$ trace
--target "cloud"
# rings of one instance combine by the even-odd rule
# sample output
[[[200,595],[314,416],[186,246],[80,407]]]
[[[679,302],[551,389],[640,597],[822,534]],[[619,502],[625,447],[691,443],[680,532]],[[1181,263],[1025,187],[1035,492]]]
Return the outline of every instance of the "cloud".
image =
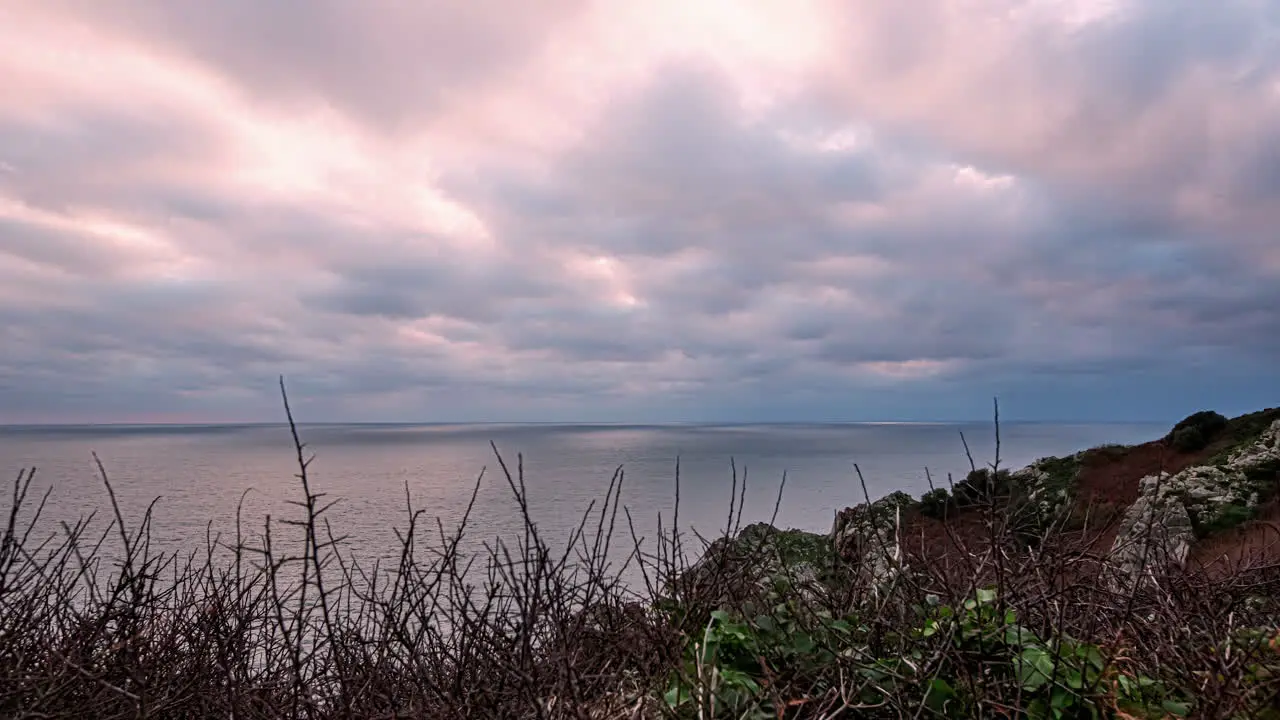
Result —
[[[301,412],[311,419],[748,419],[919,418],[983,415],[991,394],[1012,397],[1014,417],[1163,418],[1196,401],[1248,410],[1280,390],[1273,363],[1280,358],[1280,247],[1273,238],[1280,187],[1280,16],[1265,3],[1103,2],[1031,0],[895,3],[605,4],[574,0],[493,12],[482,3],[153,3],[57,1],[3,12],[0,74],[17,79],[0,104],[0,421],[275,418],[274,377],[290,376]]]
[[[837,106],[888,123],[904,124],[957,155],[1055,185],[1055,191],[1095,198],[1115,194],[1172,224],[1197,223],[1206,228],[1230,229],[1232,241],[1244,244],[1263,231],[1250,215],[1272,216],[1240,186],[1257,187],[1257,157],[1265,167],[1276,140],[1273,128],[1280,113],[1280,42],[1273,31],[1280,22],[1274,6],[1249,0],[1209,6],[1192,2],[1031,2],[991,0],[960,12],[947,2],[926,2],[899,9],[879,2],[846,7],[837,31],[850,40],[833,51],[825,92]]]
[[[186,0],[159,4],[134,0],[57,0],[49,5],[86,24],[189,58],[214,70],[258,101],[285,109],[331,103],[366,123],[394,127],[425,119],[476,84],[499,81],[546,45],[557,25],[580,10],[579,0],[556,0],[521,6],[489,0],[465,3],[436,0],[408,4],[389,0],[258,3],[251,0],[232,0],[216,3]]]

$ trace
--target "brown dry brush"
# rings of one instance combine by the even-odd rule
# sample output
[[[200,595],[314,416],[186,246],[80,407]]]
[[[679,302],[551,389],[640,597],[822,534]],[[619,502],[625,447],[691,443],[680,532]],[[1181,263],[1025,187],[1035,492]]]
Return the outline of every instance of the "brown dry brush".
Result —
[[[750,570],[768,566],[774,546],[727,542],[741,530],[747,475],[733,468],[728,517],[720,538],[688,540],[679,528],[680,471],[676,463],[675,514],[652,541],[640,536],[621,497],[625,476],[620,468],[565,542],[552,544],[530,515],[522,461],[510,468],[494,447],[501,476],[523,519],[518,537],[487,542],[479,554],[464,551],[483,471],[459,524],[448,529],[406,499],[399,553],[387,566],[361,564],[326,520],[330,502],[312,486],[307,453],[284,397],[298,463],[297,517],[246,528],[238,511],[233,538],[209,534],[200,551],[179,554],[151,549],[149,508],[135,528],[127,527],[106,471],[98,464],[112,511],[103,528],[91,516],[48,533],[41,522],[49,496],[30,497],[36,471],[19,473],[0,545],[0,718],[639,718],[1034,717],[1033,693],[1015,672],[1018,652],[998,618],[1016,617],[1018,627],[1040,639],[1070,638],[1096,648],[1105,668],[1069,689],[1079,701],[1065,717],[1143,717],[1120,703],[1119,677],[1146,678],[1176,698],[1190,698],[1189,715],[1207,718],[1256,718],[1277,704],[1278,681],[1258,668],[1275,668],[1280,570],[1249,562],[1216,574],[1165,571],[1125,591],[1106,583],[1105,527],[1067,527],[1073,512],[1047,524],[1033,520],[1025,499],[992,483],[944,526],[945,548],[896,532],[903,568],[886,582],[871,577],[861,554],[833,546],[832,561],[807,576],[786,563],[762,583]],[[983,590],[1000,634],[942,623],[920,632],[941,607],[962,611]],[[1249,644],[1236,641],[1246,628],[1271,628]],[[854,540],[863,551],[885,540],[876,535]],[[634,566],[643,582],[632,588],[621,579]],[[612,563],[618,542],[630,547],[624,562]],[[714,562],[690,566],[699,549]],[[1049,671],[1056,675],[1067,661],[1054,657]],[[992,477],[1000,471],[998,442]]]
[[[18,474],[0,544],[0,718],[66,718],[597,717],[648,691],[644,684],[679,649],[676,639],[620,580],[629,563],[646,562],[635,553],[621,565],[608,562],[618,530],[623,473],[615,474],[599,507],[589,507],[567,541],[555,550],[529,515],[523,468],[509,469],[499,454],[500,468],[524,521],[518,538],[487,543],[475,557],[462,551],[482,474],[459,525],[429,527],[406,494],[406,518],[394,567],[368,566],[349,555],[325,516],[332,504],[312,486],[307,453],[285,399],[298,462],[297,518],[270,518],[251,534],[237,512],[234,538],[209,535],[199,553],[158,553],[151,548],[150,508],[136,528],[127,527],[106,470],[98,465],[113,513],[103,530],[90,517],[47,533],[41,523],[49,495],[31,499],[35,470]]]

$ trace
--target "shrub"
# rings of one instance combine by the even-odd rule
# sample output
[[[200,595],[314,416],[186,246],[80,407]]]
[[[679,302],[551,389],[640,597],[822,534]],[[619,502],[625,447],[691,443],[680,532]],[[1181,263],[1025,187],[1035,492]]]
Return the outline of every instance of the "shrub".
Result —
[[[1208,440],[1202,431],[1198,427],[1189,426],[1177,430],[1172,434],[1170,443],[1173,448],[1179,452],[1188,453],[1197,451],[1202,449],[1208,444]]]
[[[1220,507],[1211,517],[1204,517],[1198,513],[1193,516],[1193,528],[1199,538],[1206,537],[1241,526],[1254,518],[1256,514],[1254,509],[1242,504],[1230,503]]]
[[[856,717],[895,717],[874,709],[894,706],[911,708],[919,717],[960,718],[995,716],[981,712],[1006,705],[989,694],[995,688],[1018,700],[1018,716],[1029,720],[1098,717],[1148,718],[1187,717],[1195,706],[1194,696],[1182,688],[1116,663],[1108,648],[1059,631],[1047,636],[1040,633],[993,587],[978,587],[949,603],[936,596],[910,608],[896,621],[903,626],[891,632],[902,644],[876,649],[874,620],[857,614],[805,613],[783,603],[762,614],[716,610],[702,632],[687,639],[679,666],[671,673],[663,698],[673,718],[710,718],[836,717],[832,714],[795,712],[807,705],[834,705],[833,697],[851,706],[874,712]],[[774,688],[795,687],[798,682],[809,688],[808,698],[779,693]],[[1261,635],[1251,640],[1254,647],[1266,641]],[[858,679],[833,685],[842,676]]]
[[[921,515],[937,519],[942,519],[945,515],[951,503],[951,497],[946,488],[939,487],[929,491],[922,496],[919,503]]]
[[[1213,411],[1200,411],[1188,416],[1176,424],[1166,437],[1166,441],[1170,443],[1174,448],[1182,452],[1193,452],[1203,448],[1228,426],[1228,420],[1222,415]]]
[[[1003,470],[993,473],[990,469],[984,468],[971,471],[964,480],[955,484],[953,494],[956,503],[960,505],[972,505],[980,503],[991,498],[1007,496],[1011,485],[1009,471]]]

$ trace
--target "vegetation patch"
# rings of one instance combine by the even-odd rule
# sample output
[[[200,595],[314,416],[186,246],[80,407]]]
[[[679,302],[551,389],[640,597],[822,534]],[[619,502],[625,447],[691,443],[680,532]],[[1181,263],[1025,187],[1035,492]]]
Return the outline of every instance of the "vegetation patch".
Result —
[[[921,718],[970,718],[996,707],[985,705],[984,691],[973,683],[975,672],[987,683],[1003,685],[1020,698],[1018,717],[1037,719],[1112,716],[1139,718],[1189,717],[1196,706],[1195,694],[1116,661],[1109,648],[1063,635],[1044,636],[1023,621],[1020,613],[993,587],[980,587],[948,604],[935,595],[904,609],[901,626],[886,634],[875,620],[853,613],[839,616],[823,610],[807,614],[777,596],[776,604],[759,614],[718,609],[701,634],[687,638],[679,668],[672,674],[663,697],[666,706],[676,717],[699,718],[855,717],[890,718],[910,708]],[[805,697],[793,697],[782,690],[799,684],[811,689]],[[1245,648],[1262,640],[1256,636],[1241,635]]]
[[[1206,512],[1189,513],[1197,537],[1201,538],[1238,527],[1251,520],[1256,516],[1256,509],[1245,503],[1234,501],[1208,508]]]
[[[1132,446],[1115,443],[1109,443],[1090,448],[1084,452],[1081,459],[1085,462],[1115,462],[1124,458],[1126,454],[1132,450]]]
[[[971,507],[990,502],[997,499],[1007,499],[1014,488],[1010,472],[1006,470],[994,471],[988,468],[979,468],[972,471],[961,481],[955,484],[952,493],[953,500],[957,508]]]
[[[1195,452],[1204,448],[1228,427],[1229,421],[1225,416],[1213,411],[1199,411],[1179,421],[1165,437],[1165,441],[1176,450],[1184,453]]]
[[[946,488],[938,487],[923,494],[919,502],[919,509],[921,514],[927,517],[941,520],[947,515],[952,503],[950,495]]]
[[[1256,442],[1280,417],[1280,408],[1270,408],[1229,419],[1226,429],[1221,434],[1218,441],[1225,445],[1209,459],[1205,464],[1222,466],[1228,462],[1231,456],[1243,448]]]

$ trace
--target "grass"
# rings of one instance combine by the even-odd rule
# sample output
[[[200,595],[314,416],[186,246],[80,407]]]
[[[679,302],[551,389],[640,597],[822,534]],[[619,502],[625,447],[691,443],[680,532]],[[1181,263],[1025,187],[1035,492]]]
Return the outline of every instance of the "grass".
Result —
[[[339,532],[326,521],[327,500],[308,475],[309,460],[294,427],[298,471],[296,517],[246,524],[238,516],[234,537],[214,537],[187,555],[152,552],[148,512],[137,527],[127,527],[113,498],[108,518],[49,527],[41,519],[47,498],[33,496],[34,471],[19,473],[0,544],[0,716],[8,718],[890,718],[1279,717],[1280,665],[1275,627],[1280,623],[1280,576],[1274,568],[1242,565],[1214,579],[1194,572],[1160,574],[1123,592],[1100,580],[1110,570],[1094,549],[1051,534],[1028,546],[1006,505],[989,493],[972,498],[985,529],[976,539],[950,535],[945,554],[929,556],[911,552],[913,538],[900,538],[909,561],[887,585],[870,583],[856,572],[801,578],[790,564],[765,562],[770,552],[789,560],[839,555],[820,535],[755,529],[738,543],[742,510],[736,482],[720,548],[734,548],[732,562],[690,567],[695,541],[678,530],[678,519],[654,539],[636,536],[630,510],[619,502],[626,475],[618,471],[567,542],[552,547],[529,514],[521,461],[511,467],[496,451],[499,476],[525,520],[517,536],[469,557],[459,549],[472,531],[467,518],[447,529],[407,501],[394,562],[369,565],[350,555]],[[619,542],[630,551],[623,563],[608,563]],[[632,568],[644,578],[639,588],[621,582]]]

